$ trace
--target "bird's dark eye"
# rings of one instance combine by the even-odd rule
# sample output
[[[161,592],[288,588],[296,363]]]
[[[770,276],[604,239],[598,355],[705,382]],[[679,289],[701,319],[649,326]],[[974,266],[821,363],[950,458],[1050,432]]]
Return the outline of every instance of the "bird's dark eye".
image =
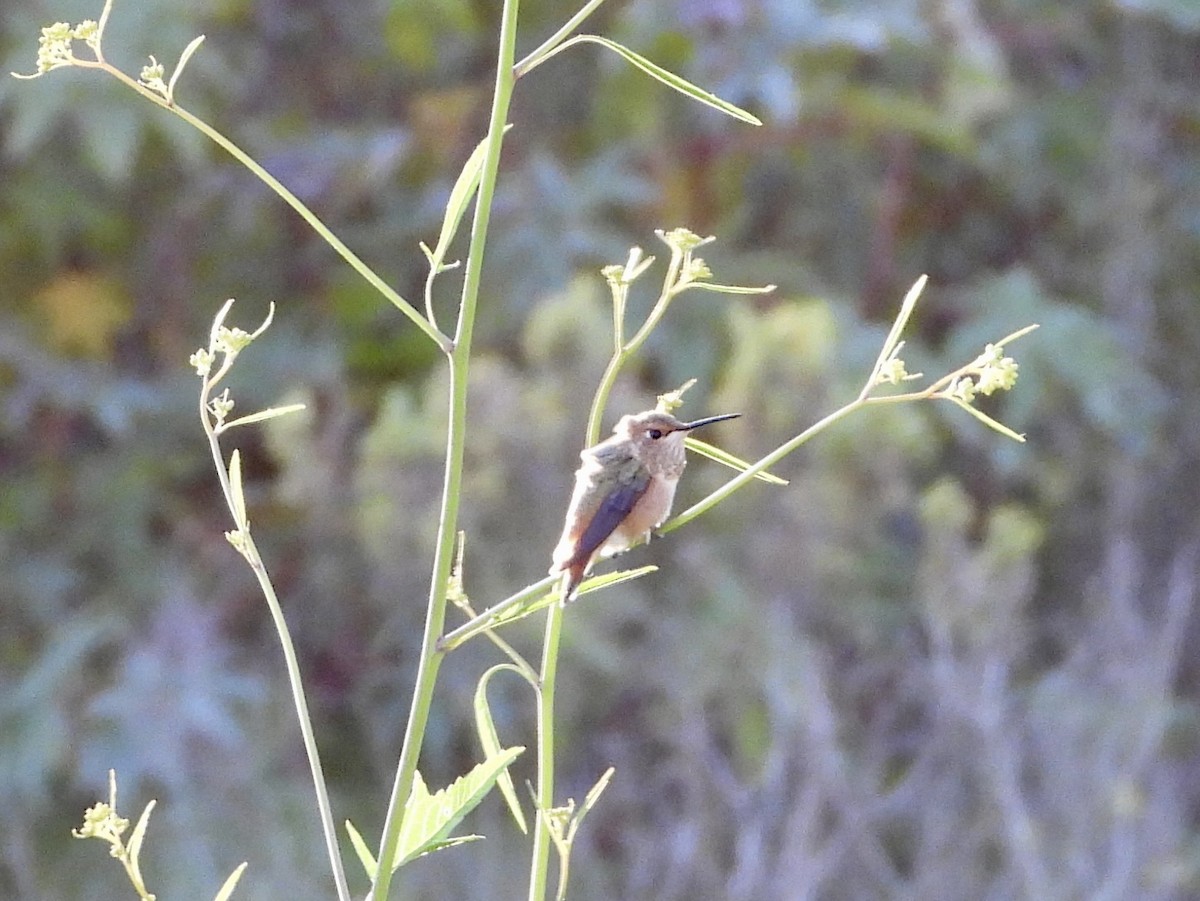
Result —
[[[652,429],[647,432],[652,439],[657,440],[663,437],[663,432],[658,429]]]

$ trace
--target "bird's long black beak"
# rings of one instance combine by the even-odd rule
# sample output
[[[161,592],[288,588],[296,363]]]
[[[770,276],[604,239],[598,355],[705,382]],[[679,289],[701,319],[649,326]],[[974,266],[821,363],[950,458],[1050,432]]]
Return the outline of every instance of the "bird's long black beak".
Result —
[[[742,414],[734,413],[731,414],[723,414],[704,418],[687,423],[682,426],[682,430],[689,431],[696,428],[717,422],[737,418]]]

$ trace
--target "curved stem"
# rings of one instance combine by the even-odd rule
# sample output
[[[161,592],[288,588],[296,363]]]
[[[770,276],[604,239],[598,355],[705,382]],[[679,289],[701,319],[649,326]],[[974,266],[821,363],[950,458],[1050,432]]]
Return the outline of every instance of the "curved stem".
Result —
[[[342,901],[350,901],[351,897],[346,879],[330,800],[306,699],[297,656],[283,612],[272,584],[251,535],[247,531],[245,535],[247,551],[252,567],[268,605],[284,656],[292,696],[309,764],[327,851],[331,864],[338,897]]]
[[[502,14],[496,80],[486,148],[483,161],[456,332],[449,354],[450,372],[450,409],[441,511],[421,654],[411,708],[381,841],[376,878],[372,896],[375,901],[387,900],[405,805],[409,797],[431,705],[437,672],[444,655],[438,651],[438,641],[444,626],[448,588],[454,558],[466,433],[466,408],[469,364],[485,247],[506,120],[514,82],[512,67],[515,49],[518,0],[505,0]]]
[[[444,351],[450,350],[450,339],[441,332],[414,307],[394,290],[351,250],[294,194],[237,145],[206,123],[177,104],[167,100],[118,69],[102,60],[96,63],[80,60],[74,64],[86,68],[100,68],[160,107],[176,115],[205,135],[248,169],[291,207],[353,268]]]
[[[351,897],[347,883],[326,783],[305,694],[298,659],[281,606],[264,564],[248,528],[237,522],[237,527],[242,530],[244,555],[253,571],[268,605],[284,657],[291,692],[314,786],[318,809],[338,898],[342,901],[350,901]],[[200,395],[200,414],[222,490],[229,508],[236,518],[234,494],[216,432],[211,421],[207,404],[212,387],[228,370],[228,362],[213,377],[206,381]]]
[[[593,402],[589,412],[587,427],[587,439],[585,443],[586,448],[597,442],[600,432],[603,414],[610,394],[620,370],[628,356],[624,351],[618,350],[611,359],[602,376],[598,387],[594,395]]]

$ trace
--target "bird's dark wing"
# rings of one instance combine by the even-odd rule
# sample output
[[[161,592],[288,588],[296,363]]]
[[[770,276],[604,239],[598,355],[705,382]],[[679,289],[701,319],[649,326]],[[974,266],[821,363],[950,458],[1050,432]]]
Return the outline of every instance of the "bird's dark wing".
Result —
[[[648,488],[650,481],[649,473],[640,467],[638,471],[619,481],[598,506],[596,512],[580,536],[576,545],[576,552],[572,558],[573,562],[581,562],[586,564],[625,519]]]

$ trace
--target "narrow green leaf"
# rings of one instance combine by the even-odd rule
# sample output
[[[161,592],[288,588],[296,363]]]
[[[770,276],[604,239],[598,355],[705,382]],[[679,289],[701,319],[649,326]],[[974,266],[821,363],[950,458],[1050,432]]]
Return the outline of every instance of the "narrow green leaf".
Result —
[[[428,256],[431,268],[435,272],[439,270],[451,243],[478,187],[488,140],[486,136],[475,148],[465,164],[454,185],[448,200],[436,248]],[[505,125],[505,134],[513,126]]]
[[[248,862],[243,862],[233,871],[227,879],[214,899],[214,901],[228,901],[237,885],[242,875],[248,866]]]
[[[353,847],[369,879],[374,882],[378,867],[375,857],[360,833],[348,818],[345,822],[345,826]]]
[[[614,767],[609,767],[586,794],[583,804],[576,810],[571,811],[564,835],[553,836],[560,855],[560,867],[558,888],[555,901],[565,901],[570,871],[570,859],[577,833],[583,819],[596,803],[603,792],[607,787],[615,771]]]
[[[229,469],[229,475],[235,523],[239,529],[245,529],[247,524],[245,499],[243,490],[240,457],[240,451],[236,449],[232,452]]]
[[[216,347],[218,333],[228,313],[235,301],[235,298],[229,298],[222,306],[214,318],[210,333],[210,340],[209,349],[212,350]]]
[[[277,407],[273,407],[226,422],[221,427],[222,432],[236,426],[260,422],[306,409],[306,404],[298,403]]]
[[[262,335],[272,323],[276,309],[275,304],[272,300],[269,304],[268,312],[264,320],[260,325],[250,336],[250,340],[252,341]]]
[[[438,646],[440,652],[449,652],[485,631],[522,619],[559,601],[558,580],[545,579],[496,604],[496,613],[486,609],[477,617],[443,637]],[[591,578],[581,584],[580,593],[590,592],[606,586],[641,577],[657,570],[657,566],[649,565],[634,570],[620,571]],[[542,594],[536,593],[542,583],[549,583],[550,587]]]
[[[478,834],[467,834],[469,835],[456,836],[443,840],[431,842],[422,853],[421,856],[438,851],[443,850],[467,843],[484,840],[485,836]]]
[[[514,747],[493,755],[456,780],[449,786],[431,795],[419,773],[415,773],[413,785],[405,810],[398,843],[396,868],[418,857],[444,846],[452,829],[486,796],[501,774],[525,748]]]
[[[578,35],[563,43],[556,52],[563,50],[574,43],[589,42],[598,44],[611,50],[642,71],[669,87],[681,93],[737,119],[756,126],[761,126],[763,122],[752,114],[691,83],[679,76],[663,68],[616,42],[596,35]]]
[[[687,284],[688,290],[699,290],[734,295],[760,295],[770,293],[776,290],[777,286],[773,284],[759,287],[728,285],[703,281],[692,281]]]
[[[994,343],[999,347],[1003,347],[1010,343],[1039,328],[1039,324],[1034,323],[1026,326],[1008,335],[999,341]]]
[[[136,871],[139,867],[139,857],[146,832],[150,815],[156,804],[156,800],[151,800],[147,804],[137,822],[127,846],[127,850],[131,864]]]
[[[581,583],[577,596],[635,579],[657,571],[658,567],[654,565],[648,565],[635,569],[618,571],[592,577]],[[543,609],[559,601],[559,589],[556,583],[548,593],[527,605],[506,612],[490,623],[488,627],[510,623]]]
[[[648,565],[634,569],[618,571],[590,578],[581,584],[578,594],[583,594],[636,579],[657,571],[658,567],[654,565]],[[553,599],[557,601],[557,590],[553,595]]]
[[[939,395],[950,400],[990,428],[1020,443],[1025,443],[1026,439],[1025,435],[1016,432],[984,413],[972,405],[965,402],[958,398],[947,395]]]
[[[501,671],[512,671],[524,677],[519,668],[512,664],[499,664],[492,667],[483,674],[477,684],[473,704],[477,731],[485,756],[490,757],[499,754],[502,750],[487,696],[487,687],[492,677]],[[503,797],[519,828],[524,835],[528,833],[527,823],[510,773],[505,769],[499,776],[497,781]]]
[[[615,768],[610,766],[588,792],[575,818],[575,824],[580,823],[584,817],[593,807],[610,782],[615,772]]]
[[[693,437],[689,437],[684,440],[687,447],[699,454],[738,471],[743,472],[750,468],[751,464],[728,452]],[[777,485],[788,485],[789,482],[764,470],[755,474],[753,478]]]
[[[200,35],[191,41],[184,50],[169,82],[167,94],[169,100],[173,101],[173,93],[177,82],[187,64],[192,56],[198,49],[205,39],[205,35]]]
[[[929,277],[923,273],[914,283],[906,294],[900,309],[884,342],[868,383],[868,389],[874,386],[878,375],[896,347],[919,298],[925,287]]]

